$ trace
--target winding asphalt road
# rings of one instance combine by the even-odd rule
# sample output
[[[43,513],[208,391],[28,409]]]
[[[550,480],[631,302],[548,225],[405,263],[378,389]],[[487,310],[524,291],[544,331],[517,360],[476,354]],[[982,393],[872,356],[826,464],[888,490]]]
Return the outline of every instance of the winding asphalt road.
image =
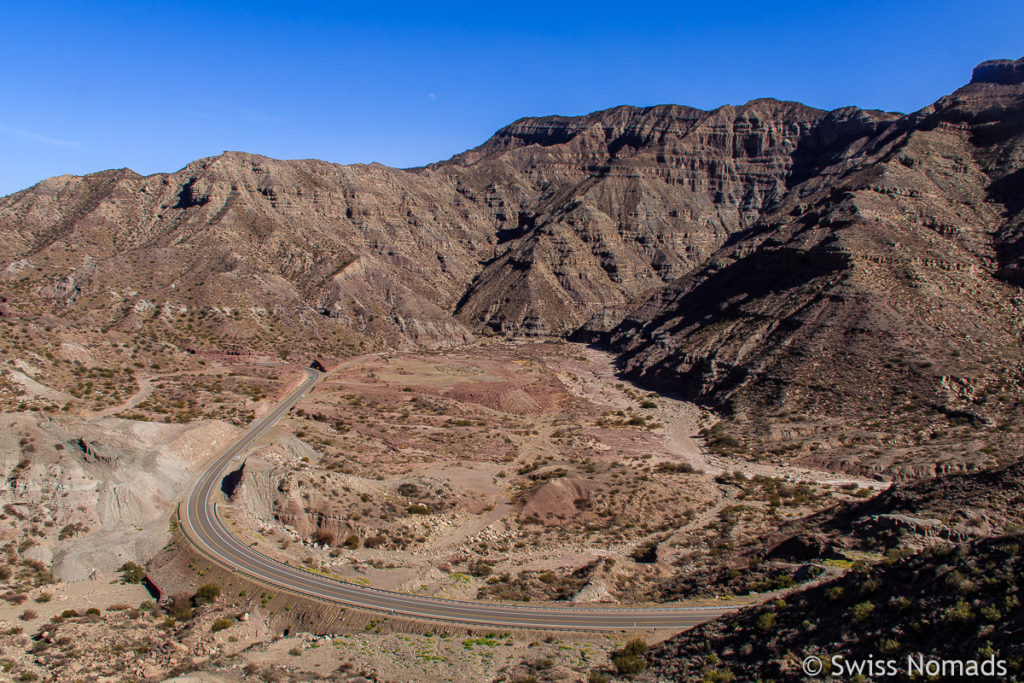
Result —
[[[610,631],[637,628],[684,629],[714,618],[733,609],[720,607],[554,607],[447,600],[372,588],[337,580],[293,567],[268,557],[243,543],[228,530],[218,514],[214,497],[226,472],[239,466],[246,450],[264,433],[279,421],[320,380],[321,372],[307,368],[307,378],[268,414],[252,423],[245,433],[225,450],[199,478],[179,513],[183,532],[201,553],[228,569],[284,591],[400,617],[510,628]]]

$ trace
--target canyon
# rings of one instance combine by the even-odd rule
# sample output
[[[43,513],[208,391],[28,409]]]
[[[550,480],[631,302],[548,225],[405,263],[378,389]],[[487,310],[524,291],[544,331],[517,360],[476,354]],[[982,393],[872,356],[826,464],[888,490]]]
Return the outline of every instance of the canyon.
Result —
[[[520,601],[639,603],[723,601],[761,605],[667,641],[649,656],[656,673],[692,677],[716,670],[707,641],[727,651],[780,599],[785,643],[798,641],[797,616],[831,587],[851,591],[858,576],[895,581],[911,568],[945,575],[933,547],[954,548],[963,573],[1013,552],[997,538],[1015,534],[1024,395],[1024,60],[996,60],[976,66],[969,83],[917,112],[902,114],[845,107],[830,112],[768,98],[706,111],[682,106],[618,107],[582,116],[525,118],[504,127],[480,146],[421,169],[279,160],[235,151],[196,161],[176,172],[143,176],[127,169],[51,178],[0,200],[0,461],[5,593],[12,607],[58,589],[57,601],[76,599],[75,585],[107,581],[127,562],[143,564],[164,600],[130,616],[108,609],[110,623],[135,619],[164,658],[143,677],[163,676],[180,667],[227,667],[230,651],[261,672],[286,668],[267,635],[280,632],[286,605],[237,591],[164,628],[169,594],[194,594],[207,570],[185,553],[173,523],[174,504],[209,457],[278,399],[312,360],[328,370],[328,378],[254,449],[223,494],[234,532],[269,556],[359,583],[440,597]],[[744,676],[794,676],[781,647],[765,646],[762,658],[735,652],[726,664]],[[479,675],[551,676],[522,647],[508,646],[516,659],[473,664]],[[206,634],[215,619],[245,611],[236,642]],[[592,666],[548,650],[559,676],[583,680]],[[369,621],[363,638],[396,638]],[[12,622],[13,651],[32,647]],[[115,675],[99,662],[75,675]],[[920,599],[937,614],[958,602]],[[352,666],[397,666],[352,655]],[[77,633],[104,627],[68,618]]]

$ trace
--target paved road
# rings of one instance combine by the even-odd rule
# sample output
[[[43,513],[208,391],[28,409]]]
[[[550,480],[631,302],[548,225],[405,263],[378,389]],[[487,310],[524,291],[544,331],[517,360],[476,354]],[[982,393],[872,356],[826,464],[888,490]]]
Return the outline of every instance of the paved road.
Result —
[[[213,499],[226,472],[239,466],[246,451],[255,440],[281,419],[320,379],[321,373],[309,368],[306,379],[268,414],[253,423],[243,435],[226,449],[200,477],[179,514],[185,534],[201,552],[227,568],[283,590],[395,616],[498,627],[605,631],[636,628],[686,628],[713,618],[731,610],[717,607],[636,607],[632,608],[528,606],[440,599],[377,589],[336,580],[296,568],[265,556],[242,542],[228,530],[219,516]]]

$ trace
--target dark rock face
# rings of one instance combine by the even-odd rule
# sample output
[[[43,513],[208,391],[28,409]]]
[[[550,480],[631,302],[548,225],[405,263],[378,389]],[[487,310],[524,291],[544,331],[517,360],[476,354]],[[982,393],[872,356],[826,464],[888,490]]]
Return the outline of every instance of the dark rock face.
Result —
[[[830,540],[825,535],[809,534],[800,534],[788,538],[777,545],[767,553],[767,559],[778,559],[798,562],[819,559],[841,557]]]
[[[977,677],[988,680],[1016,680],[1021,676],[1020,638],[1024,631],[1024,610],[1020,606],[1017,577],[1024,566],[1024,556],[1020,551],[1020,533],[952,546],[929,548],[910,557],[894,558],[821,585],[787,595],[784,602],[749,608],[675,636],[653,647],[647,657],[650,668],[639,680],[745,680],[807,681],[810,677],[800,668],[802,659],[811,655],[826,661],[851,662],[892,659],[897,665],[895,672],[871,670],[868,679],[916,680],[908,669],[907,657],[941,660],[972,660],[978,663]],[[971,676],[955,672],[937,677],[952,680]],[[1001,659],[1005,668],[996,668]]]
[[[1024,83],[1024,59],[1014,60],[990,60],[982,63],[975,68],[972,75],[971,83],[993,83],[1005,85]]]

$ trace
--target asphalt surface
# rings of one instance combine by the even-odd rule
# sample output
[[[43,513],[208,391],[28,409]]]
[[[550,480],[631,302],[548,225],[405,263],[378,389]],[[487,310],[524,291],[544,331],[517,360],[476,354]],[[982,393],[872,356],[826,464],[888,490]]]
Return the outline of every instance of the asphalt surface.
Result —
[[[243,543],[228,530],[219,516],[214,498],[226,473],[239,467],[246,451],[260,436],[280,420],[320,380],[321,372],[307,368],[308,378],[265,416],[253,422],[244,434],[226,449],[200,477],[179,513],[183,531],[199,551],[226,568],[288,592],[400,617],[510,628],[610,631],[626,629],[684,629],[712,619],[733,609],[720,607],[556,607],[447,600],[383,590],[340,581],[291,566],[270,558]]]

